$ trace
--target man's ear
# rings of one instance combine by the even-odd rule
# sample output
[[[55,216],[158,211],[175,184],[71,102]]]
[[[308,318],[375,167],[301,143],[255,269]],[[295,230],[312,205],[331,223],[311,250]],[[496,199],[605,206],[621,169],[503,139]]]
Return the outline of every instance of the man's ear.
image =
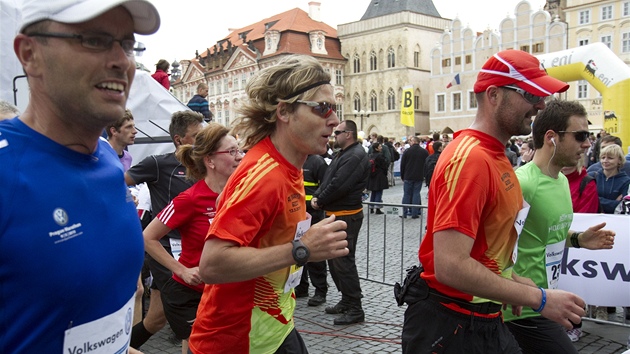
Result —
[[[287,110],[287,104],[284,102],[280,102],[277,107],[276,110],[277,119],[280,120],[284,122],[288,122],[289,117],[289,113]]]
[[[24,72],[31,77],[36,77],[41,69],[41,59],[42,53],[38,50],[37,43],[35,43],[36,39],[32,37],[29,37],[23,34],[18,34],[14,40],[14,51],[23,68]]]

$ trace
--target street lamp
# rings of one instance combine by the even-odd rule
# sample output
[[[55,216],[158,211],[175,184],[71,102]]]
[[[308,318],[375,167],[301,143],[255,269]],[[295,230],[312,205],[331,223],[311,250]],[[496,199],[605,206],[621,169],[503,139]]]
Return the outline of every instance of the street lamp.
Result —
[[[353,111],[355,119],[358,116],[360,116],[361,121],[360,122],[360,128],[362,132],[363,130],[363,117],[369,118],[371,111],[368,110],[367,112],[363,110],[360,111],[354,110]]]

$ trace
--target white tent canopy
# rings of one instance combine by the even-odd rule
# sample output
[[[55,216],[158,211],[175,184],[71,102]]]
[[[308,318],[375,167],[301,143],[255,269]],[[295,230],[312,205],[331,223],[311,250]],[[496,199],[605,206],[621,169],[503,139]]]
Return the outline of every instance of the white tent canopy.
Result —
[[[135,145],[130,146],[129,150],[134,159],[135,164],[148,155],[166,153],[174,150],[168,130],[172,113],[177,111],[190,110],[187,106],[178,100],[162,86],[150,77],[150,73],[137,69],[134,81],[131,87],[127,106],[132,112],[138,132]],[[29,97],[28,86],[21,66],[15,55],[13,48],[13,39],[18,32],[21,19],[21,6],[22,0],[0,0],[0,69],[0,99],[13,103],[22,111],[27,107]],[[16,91],[14,91],[14,81],[16,85]]]

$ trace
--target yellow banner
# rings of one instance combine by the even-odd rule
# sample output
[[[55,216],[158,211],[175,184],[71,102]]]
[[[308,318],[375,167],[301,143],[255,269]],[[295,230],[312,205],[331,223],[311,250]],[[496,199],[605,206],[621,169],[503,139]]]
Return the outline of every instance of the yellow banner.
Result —
[[[401,124],[408,126],[415,127],[414,109],[414,105],[413,86],[405,86],[402,91],[401,114]]]

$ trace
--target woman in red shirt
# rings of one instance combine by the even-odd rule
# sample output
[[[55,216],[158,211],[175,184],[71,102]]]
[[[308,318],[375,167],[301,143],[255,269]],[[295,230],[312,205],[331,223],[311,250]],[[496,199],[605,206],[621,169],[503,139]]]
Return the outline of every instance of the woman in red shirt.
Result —
[[[188,353],[188,341],[204,286],[199,274],[199,263],[206,235],[216,213],[216,202],[229,177],[239,164],[242,158],[242,154],[234,137],[228,134],[228,129],[218,123],[210,123],[197,134],[194,145],[182,145],[175,154],[187,170],[187,178],[198,180],[194,185],[173,199],[144,230],[145,249],[152,257],[173,272],[173,276],[163,287],[161,294],[165,315],[177,337],[183,341],[182,353]],[[173,229],[177,229],[181,235],[181,253],[176,261],[158,241]]]

